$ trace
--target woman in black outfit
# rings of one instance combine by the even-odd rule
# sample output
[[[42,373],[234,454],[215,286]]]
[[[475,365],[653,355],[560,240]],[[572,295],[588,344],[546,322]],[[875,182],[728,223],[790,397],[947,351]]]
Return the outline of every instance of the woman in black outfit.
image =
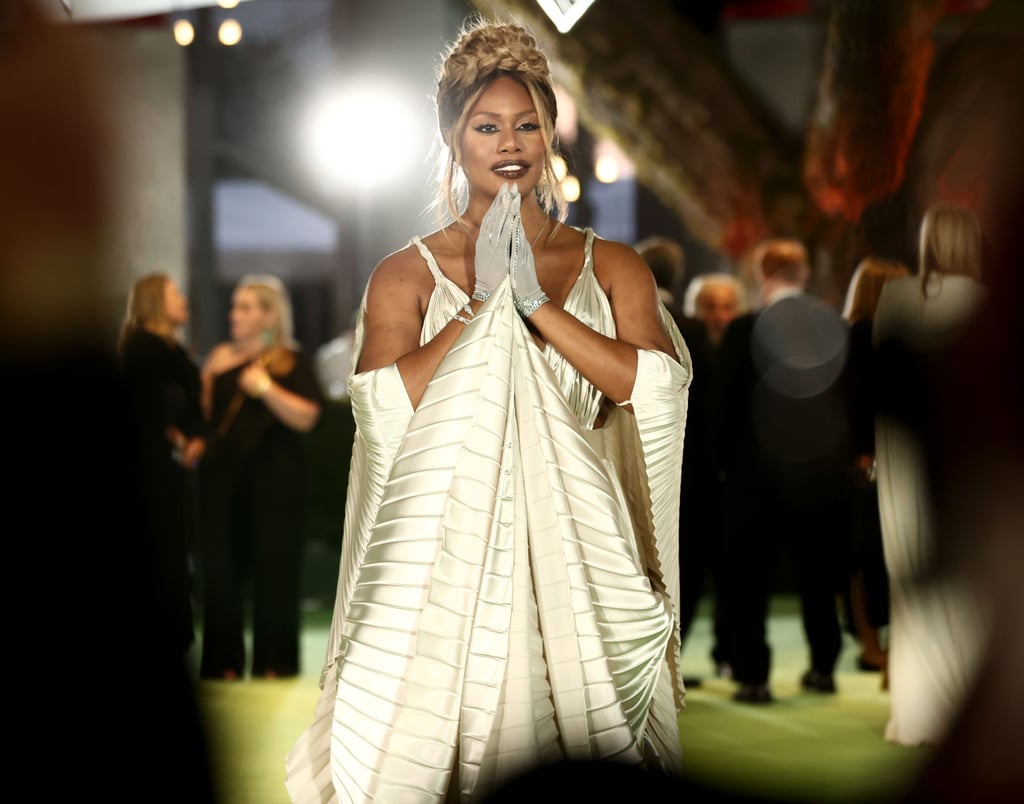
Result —
[[[205,428],[200,406],[199,368],[180,341],[180,331],[189,318],[187,299],[167,274],[153,273],[137,280],[130,293],[119,342],[122,372],[134,420],[141,460],[146,528],[154,543],[162,587],[159,597],[172,648],[184,655],[194,642],[192,565],[195,506],[195,480],[194,471],[205,449]]]
[[[858,665],[862,670],[881,671],[883,689],[887,687],[888,650],[880,638],[880,630],[889,624],[888,576],[883,549],[877,489],[875,483],[875,418],[877,410],[877,373],[871,335],[873,318],[883,284],[891,279],[910,275],[909,267],[898,261],[869,256],[860,262],[850,280],[843,312],[850,329],[846,387],[848,392],[853,451],[848,466],[851,536],[849,552],[850,585],[844,600],[849,622],[848,629],[861,645]]]
[[[251,616],[253,647],[251,675],[271,678],[296,675],[299,670],[299,601],[306,461],[303,435],[316,427],[323,398],[310,358],[292,338],[290,303],[281,280],[269,275],[250,275],[239,281],[232,296],[231,339],[212,349],[202,369],[203,406],[211,432],[211,444],[201,470],[203,510],[203,612],[201,678],[233,680],[244,676],[247,667],[244,636],[247,609]]]

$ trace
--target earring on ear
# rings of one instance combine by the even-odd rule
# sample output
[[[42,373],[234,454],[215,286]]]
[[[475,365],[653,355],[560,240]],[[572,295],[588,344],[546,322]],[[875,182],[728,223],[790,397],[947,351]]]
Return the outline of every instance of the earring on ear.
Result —
[[[272,329],[268,327],[263,329],[261,333],[261,340],[264,348],[269,348],[273,345],[274,341],[273,333]]]

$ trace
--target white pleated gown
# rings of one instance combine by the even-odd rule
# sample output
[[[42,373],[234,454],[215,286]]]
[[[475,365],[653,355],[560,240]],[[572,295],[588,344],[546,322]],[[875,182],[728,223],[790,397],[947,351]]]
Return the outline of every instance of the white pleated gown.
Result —
[[[414,412],[395,365],[349,377],[356,427],[335,609],[315,718],[286,758],[286,786],[294,802],[429,802],[478,800],[518,773],[558,759],[603,759],[681,770],[678,718],[685,694],[678,669],[678,547],[679,485],[690,372],[689,353],[667,311],[661,316],[680,359],[642,350],[632,400],[634,416],[616,407],[601,430],[592,430],[602,396],[550,347],[539,350],[516,312],[507,280],[493,293],[450,349]],[[564,307],[594,329],[615,337],[610,306],[592,271],[593,232],[587,230],[585,263]],[[436,282],[420,338],[427,343],[468,299],[445,277],[420,239],[413,238]],[[360,311],[352,365],[357,362],[363,335]]]

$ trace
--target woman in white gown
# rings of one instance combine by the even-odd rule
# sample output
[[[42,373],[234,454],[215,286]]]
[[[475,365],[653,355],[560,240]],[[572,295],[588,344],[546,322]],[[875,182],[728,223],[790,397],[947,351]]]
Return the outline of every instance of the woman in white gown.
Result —
[[[356,425],[335,610],[314,721],[288,754],[286,786],[293,801],[477,801],[519,773],[559,760],[609,760],[677,774],[682,764],[677,721],[685,695],[678,669],[678,499],[690,371],[688,348],[659,299],[653,276],[633,248],[564,224],[566,209],[553,168],[556,104],[547,62],[532,36],[518,25],[479,22],[467,26],[445,55],[435,98],[447,160],[439,194],[452,222],[382,260],[368,282],[357,321],[350,389]]]
[[[921,444],[905,417],[889,411],[876,417],[877,488],[885,559],[890,581],[889,690],[891,711],[885,734],[888,741],[908,745],[940,743],[970,685],[986,637],[987,619],[972,588],[950,574],[936,571],[933,505]],[[981,283],[982,243],[978,224],[970,211],[950,204],[935,204],[928,209],[920,226],[918,275],[888,281],[882,288],[873,324],[873,343],[889,355],[895,349],[922,365],[933,355],[953,345],[985,297]],[[899,368],[885,372],[890,380],[914,375]],[[884,356],[882,365],[894,365]]]

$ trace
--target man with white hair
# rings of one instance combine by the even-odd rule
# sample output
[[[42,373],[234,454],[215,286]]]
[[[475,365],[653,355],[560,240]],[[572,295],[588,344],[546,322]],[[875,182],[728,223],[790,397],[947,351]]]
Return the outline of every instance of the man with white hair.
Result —
[[[704,322],[709,341],[714,348],[720,343],[726,327],[734,318],[747,311],[745,290],[741,282],[735,275],[723,271],[698,275],[689,284],[684,301],[684,314],[688,316]]]

